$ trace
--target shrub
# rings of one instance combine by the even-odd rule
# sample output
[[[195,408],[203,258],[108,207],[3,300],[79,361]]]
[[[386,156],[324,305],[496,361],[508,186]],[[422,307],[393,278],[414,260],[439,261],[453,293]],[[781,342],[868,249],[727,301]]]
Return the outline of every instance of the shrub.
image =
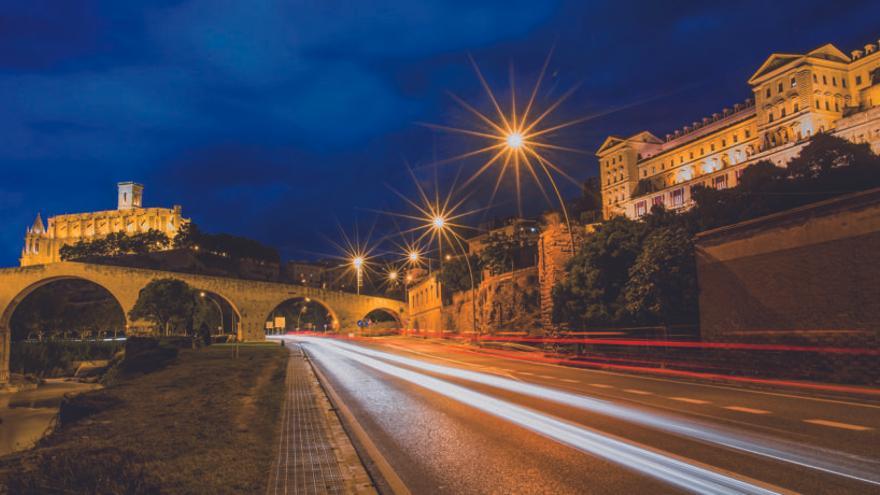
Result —
[[[40,376],[58,376],[71,369],[74,361],[81,361],[111,359],[123,346],[118,342],[83,342],[47,341],[45,342],[14,342],[11,347],[10,370],[25,374],[34,374]]]

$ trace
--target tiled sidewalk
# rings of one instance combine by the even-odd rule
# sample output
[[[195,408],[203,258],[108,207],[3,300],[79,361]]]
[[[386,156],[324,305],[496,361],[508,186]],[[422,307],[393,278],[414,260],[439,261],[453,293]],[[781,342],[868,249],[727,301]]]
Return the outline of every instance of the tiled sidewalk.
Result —
[[[282,412],[282,422],[276,460],[271,470],[267,494],[272,495],[295,494],[331,494],[364,493],[363,486],[359,487],[345,474],[352,471],[351,466],[340,466],[335,443],[348,440],[344,436],[333,432],[331,422],[337,420],[328,412],[329,406],[309,364],[298,345],[289,343],[291,355],[288,364],[286,380],[287,393]]]

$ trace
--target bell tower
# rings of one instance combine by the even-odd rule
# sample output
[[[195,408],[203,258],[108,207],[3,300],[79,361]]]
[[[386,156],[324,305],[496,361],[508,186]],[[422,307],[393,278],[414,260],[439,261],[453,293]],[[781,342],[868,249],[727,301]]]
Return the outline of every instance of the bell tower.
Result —
[[[132,182],[121,182],[117,184],[118,188],[118,210],[125,210],[142,207],[143,185]]]

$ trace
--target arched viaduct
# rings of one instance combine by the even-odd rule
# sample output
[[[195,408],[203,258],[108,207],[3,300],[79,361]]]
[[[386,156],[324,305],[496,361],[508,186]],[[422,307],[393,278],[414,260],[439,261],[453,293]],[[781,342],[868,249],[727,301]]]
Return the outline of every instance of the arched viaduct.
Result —
[[[276,307],[290,299],[308,298],[325,306],[334,318],[337,332],[356,328],[356,322],[375,310],[386,310],[402,322],[405,303],[397,300],[281,283],[256,281],[233,278],[73,262],[61,262],[44,265],[0,269],[0,383],[8,382],[9,356],[11,337],[10,320],[17,305],[30,293],[41,286],[57,280],[70,279],[81,279],[100,285],[112,294],[123,309],[129,327],[143,327],[143,322],[128,321],[127,313],[134,306],[140,290],[151,281],[164,278],[173,278],[185,281],[194,288],[215,294],[226,300],[238,314],[238,336],[244,340],[264,340],[265,321]]]

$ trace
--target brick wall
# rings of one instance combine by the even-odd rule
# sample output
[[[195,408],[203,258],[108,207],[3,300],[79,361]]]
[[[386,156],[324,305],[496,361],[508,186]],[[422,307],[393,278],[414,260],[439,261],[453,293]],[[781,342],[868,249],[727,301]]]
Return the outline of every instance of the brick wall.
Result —
[[[797,345],[873,348],[880,348],[880,189],[845,196],[700,234],[696,239],[700,305],[701,337],[707,341],[774,343]],[[836,381],[844,375],[846,381],[875,382],[880,374],[880,360],[843,355],[814,354],[806,363],[800,356],[780,365],[809,371],[822,370],[821,376]],[[740,366],[762,368],[767,365],[749,362],[749,354],[744,354]]]

